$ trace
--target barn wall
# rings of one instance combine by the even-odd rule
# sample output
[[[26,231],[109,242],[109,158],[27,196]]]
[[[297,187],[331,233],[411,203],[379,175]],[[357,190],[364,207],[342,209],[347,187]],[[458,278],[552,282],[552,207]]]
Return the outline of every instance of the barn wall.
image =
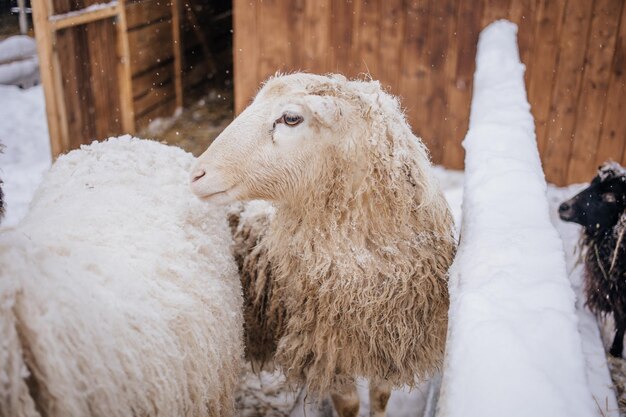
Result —
[[[137,128],[143,128],[156,118],[172,116],[176,108],[175,73],[175,49],[180,47],[183,96],[191,100],[185,100],[185,105],[198,96],[197,91],[204,92],[204,85],[219,71],[225,71],[232,67],[231,36],[231,1],[179,0],[180,45],[175,44],[173,37],[172,17],[172,5],[171,1],[155,0],[138,0],[126,6],[131,64],[133,76],[133,91]]]
[[[351,77],[367,73],[379,80],[393,93],[400,96],[414,130],[427,144],[435,162],[453,168],[462,168],[464,155],[461,145],[468,123],[477,38],[480,30],[495,19],[505,18],[519,24],[518,40],[522,59],[527,66],[526,85],[536,123],[538,143],[548,181],[559,184],[589,180],[599,163],[610,158],[626,163],[626,19],[625,0],[565,1],[539,0],[431,0],[409,1],[397,0],[353,1],[309,0],[233,0],[234,28],[235,106],[238,113],[250,102],[261,81],[278,71],[339,72]]]
[[[50,96],[58,97],[62,104],[57,106],[64,117],[58,117],[60,132],[53,138],[55,155],[76,148],[85,143],[144,128],[155,118],[173,116],[177,107],[186,103],[182,98],[189,97],[189,101],[205,92],[205,85],[215,73],[232,70],[232,9],[230,1],[178,0],[176,10],[171,1],[155,0],[128,0],[120,9],[125,13],[78,24],[73,24],[50,35],[53,39],[52,60],[58,68],[59,77],[50,76],[55,85],[50,85]],[[48,32],[49,16],[65,18],[69,12],[83,13],[85,8],[102,2],[98,0],[52,0],[43,24],[36,30]],[[120,78],[120,58],[118,41],[128,43],[129,73],[124,85]],[[128,97],[129,112],[121,113],[123,97]],[[132,122],[130,129],[124,129],[124,116]],[[115,26],[123,17],[125,26]],[[128,96],[124,96],[123,86],[128,86]],[[38,7],[46,0],[36,0]],[[49,118],[58,118],[49,111]],[[123,3],[110,2],[115,7]]]
[[[110,18],[58,31],[56,35],[56,49],[61,70],[61,84],[63,91],[55,93],[63,96],[67,117],[68,143],[64,145],[71,149],[76,148],[97,138],[105,138],[122,132],[118,92],[119,88],[117,67],[116,50],[117,35],[114,24],[114,20]],[[53,14],[57,15],[85,8],[100,2],[97,0],[53,0],[51,4]]]

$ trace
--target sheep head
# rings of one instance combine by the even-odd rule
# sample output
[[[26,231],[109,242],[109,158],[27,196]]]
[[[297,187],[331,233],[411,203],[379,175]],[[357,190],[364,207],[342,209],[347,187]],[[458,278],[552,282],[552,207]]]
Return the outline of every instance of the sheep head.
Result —
[[[191,176],[191,189],[198,197],[219,203],[257,199],[276,201],[293,198],[318,185],[317,181],[331,158],[350,149],[348,136],[353,136],[359,126],[349,126],[351,108],[337,95],[326,95],[326,91],[343,80],[340,76],[331,77],[308,74],[293,74],[270,79],[259,92],[251,105],[246,109],[228,126],[199,158]]]
[[[588,232],[593,233],[600,232],[611,229],[615,225],[626,210],[626,169],[613,162],[608,162],[600,166],[598,173],[589,186],[578,194],[560,205],[559,210],[559,215],[562,220],[577,223],[585,227]]]

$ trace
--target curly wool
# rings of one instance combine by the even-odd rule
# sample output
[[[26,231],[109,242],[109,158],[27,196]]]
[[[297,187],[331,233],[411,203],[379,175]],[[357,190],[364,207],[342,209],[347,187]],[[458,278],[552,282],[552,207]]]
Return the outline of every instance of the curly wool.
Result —
[[[286,313],[284,306],[276,297],[272,268],[268,258],[266,247],[260,244],[268,229],[271,218],[271,213],[264,209],[270,208],[262,202],[251,202],[247,208],[239,207],[228,215],[234,242],[233,247],[234,258],[238,266],[243,290],[244,306],[244,340],[246,359],[252,363],[254,369],[260,370],[266,367],[271,368],[278,343],[284,328]]]
[[[448,303],[447,272],[455,254],[456,243],[453,236],[453,223],[448,206],[433,175],[427,152],[422,142],[413,135],[396,99],[382,90],[379,83],[312,76],[307,87],[308,93],[333,97],[358,115],[350,125],[350,134],[353,142],[352,153],[337,146],[326,160],[323,177],[313,187],[302,192],[297,200],[277,203],[275,216],[254,247],[256,253],[266,253],[266,259],[260,265],[264,282],[268,280],[267,265],[271,266],[272,302],[281,306],[271,309],[257,309],[263,314],[285,310],[285,324],[274,332],[277,344],[275,360],[292,383],[305,383],[310,393],[321,394],[361,377],[376,381],[388,381],[392,386],[414,385],[416,378],[425,379],[441,367],[446,336]],[[263,89],[285,88],[280,76],[269,81]],[[265,291],[268,285],[255,283],[253,272],[251,289]],[[253,301],[267,296],[252,292]],[[263,326],[257,321],[252,326]]]
[[[618,222],[608,233],[602,233],[595,235],[585,232],[582,237],[582,244],[585,249],[585,258],[586,278],[584,284],[587,297],[586,303],[590,310],[598,315],[613,313],[617,322],[621,322],[626,319],[626,276],[626,213],[623,213]]]
[[[190,193],[186,185],[192,156],[175,147],[123,137],[92,145],[59,157],[37,193],[27,216],[18,228],[0,233],[0,417],[26,417],[233,416],[234,400],[243,353],[242,336],[241,291],[234,262],[228,248],[232,242],[223,210],[207,208]]]

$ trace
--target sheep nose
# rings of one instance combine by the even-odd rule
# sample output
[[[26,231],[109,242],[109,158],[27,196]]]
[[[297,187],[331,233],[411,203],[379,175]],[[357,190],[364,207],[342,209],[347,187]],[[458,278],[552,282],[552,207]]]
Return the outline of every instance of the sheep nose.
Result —
[[[559,212],[564,212],[569,210],[570,208],[570,206],[566,201],[559,206]]]
[[[203,169],[199,169],[195,171],[192,174],[191,183],[195,182],[200,179],[206,175],[206,171]]]

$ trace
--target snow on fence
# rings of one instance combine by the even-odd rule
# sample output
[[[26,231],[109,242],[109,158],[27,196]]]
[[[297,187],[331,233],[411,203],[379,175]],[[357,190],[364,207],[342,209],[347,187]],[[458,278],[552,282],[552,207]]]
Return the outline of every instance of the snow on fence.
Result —
[[[602,414],[593,399],[587,378],[575,306],[575,296],[567,278],[562,243],[549,218],[545,181],[536,144],[533,121],[524,86],[524,67],[520,62],[516,40],[517,26],[507,21],[498,21],[485,29],[479,39],[469,131],[463,144],[466,150],[463,213],[460,247],[450,275],[451,303],[447,350],[437,417],[543,416],[550,417],[596,416]]]

